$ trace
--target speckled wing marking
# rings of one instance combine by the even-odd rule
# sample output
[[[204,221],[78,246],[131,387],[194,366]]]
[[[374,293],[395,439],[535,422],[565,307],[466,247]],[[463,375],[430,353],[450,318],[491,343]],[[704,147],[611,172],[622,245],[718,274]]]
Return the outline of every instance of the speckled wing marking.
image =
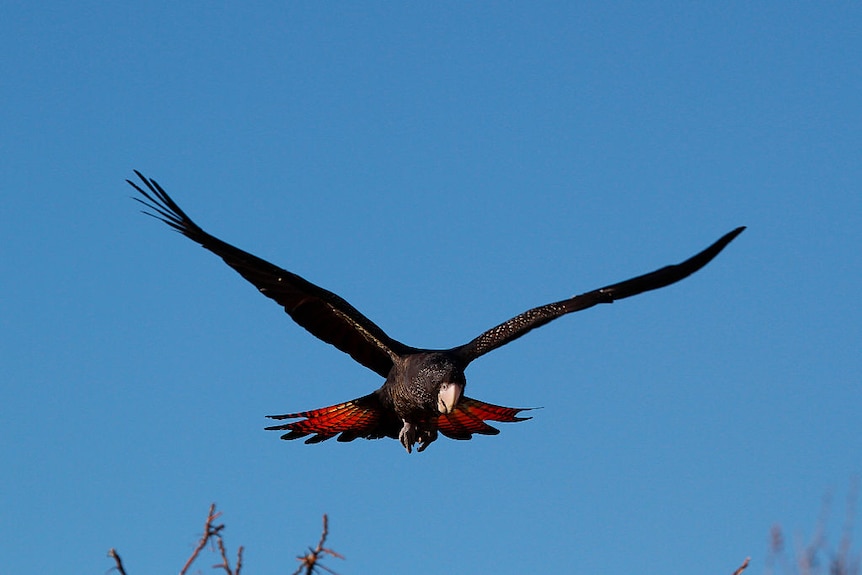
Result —
[[[664,267],[649,273],[560,301],[531,309],[485,332],[467,344],[452,349],[451,352],[466,365],[478,357],[512,341],[534,329],[566,314],[579,311],[601,303],[609,303],[648,291],[658,289],[679,281],[699,270],[708,263],[746,228],[744,226],[735,229],[725,235],[701,252],[678,264]]]
[[[470,440],[473,434],[495,435],[499,434],[499,430],[485,423],[486,420],[505,422],[516,422],[531,419],[527,417],[518,417],[519,413],[528,409],[522,408],[509,408],[486,403],[467,397],[462,397],[454,411],[449,414],[437,416],[437,424],[439,432],[450,438],[460,440]]]
[[[136,199],[148,208],[147,214],[155,217],[222,258],[232,268],[258,288],[260,292],[282,305],[293,320],[313,335],[348,354],[358,362],[384,377],[388,375],[395,357],[412,351],[414,349],[391,338],[380,328],[342,298],[296,275],[214,237],[195,224],[161,187],[156,181],[147,178],[135,171],[149,191],[127,180],[143,197]]]
[[[377,395],[373,393],[363,397],[333,406],[302,412],[280,415],[266,416],[272,419],[279,420],[304,418],[298,421],[267,427],[266,430],[289,431],[280,437],[286,440],[298,439],[313,434],[304,443],[319,443],[340,434],[337,441],[351,441],[359,437],[375,439],[387,436],[397,438],[401,422],[385,413]]]

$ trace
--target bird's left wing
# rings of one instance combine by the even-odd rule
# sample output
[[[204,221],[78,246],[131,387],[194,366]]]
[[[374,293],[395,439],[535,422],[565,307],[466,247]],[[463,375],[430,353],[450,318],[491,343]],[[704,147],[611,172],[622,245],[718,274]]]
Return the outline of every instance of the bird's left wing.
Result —
[[[531,309],[485,332],[466,344],[449,350],[452,355],[460,360],[465,366],[478,357],[508,343],[532,330],[564,315],[586,309],[602,303],[609,303],[648,291],[658,289],[682,280],[705,266],[746,228],[742,226],[730,231],[705,249],[679,264],[666,266],[652,272],[560,301]]]
[[[341,297],[281,268],[212,236],[192,221],[155,180],[147,178],[135,171],[147,190],[130,180],[126,181],[143,196],[134,198],[151,210],[145,213],[161,220],[184,235],[220,257],[261,292],[281,305],[294,321],[318,338],[349,354],[353,359],[384,377],[388,375],[395,357],[413,349],[391,338],[380,328]]]

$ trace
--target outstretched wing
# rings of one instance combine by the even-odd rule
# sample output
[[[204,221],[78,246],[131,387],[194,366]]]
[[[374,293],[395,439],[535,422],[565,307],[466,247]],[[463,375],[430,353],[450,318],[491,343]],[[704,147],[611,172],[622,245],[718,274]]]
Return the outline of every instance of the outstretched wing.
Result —
[[[333,406],[302,412],[267,417],[278,420],[304,418],[299,421],[267,427],[266,430],[289,431],[280,437],[286,440],[296,439],[312,435],[304,443],[318,443],[338,435],[338,441],[345,442],[358,438],[375,439],[386,437],[398,438],[401,422],[391,409],[387,409],[381,404],[378,393],[375,392],[366,396]]]
[[[134,198],[150,210],[147,214],[155,217],[222,258],[226,263],[259,289],[263,294],[279,303],[295,322],[320,339],[347,353],[358,362],[384,377],[388,375],[395,357],[415,350],[385,335],[384,331],[339,296],[307,281],[301,277],[233,246],[209,234],[192,221],[155,180],[149,179],[135,171],[148,190],[141,187],[131,180],[126,181],[143,196]]]
[[[519,417],[518,414],[529,408],[509,408],[486,403],[465,396],[461,398],[455,409],[451,413],[438,416],[437,425],[439,432],[452,439],[463,440],[471,440],[472,434],[495,435],[499,434],[499,430],[485,423],[486,420],[504,422],[516,422],[531,419],[527,417]]]
[[[467,344],[452,349],[451,352],[462,361],[464,366],[478,357],[508,343],[532,330],[566,314],[583,310],[601,303],[608,303],[667,286],[681,280],[702,268],[721,252],[725,247],[745,229],[744,225],[728,233],[704,250],[679,264],[666,266],[653,272],[560,301],[531,309],[485,332]]]

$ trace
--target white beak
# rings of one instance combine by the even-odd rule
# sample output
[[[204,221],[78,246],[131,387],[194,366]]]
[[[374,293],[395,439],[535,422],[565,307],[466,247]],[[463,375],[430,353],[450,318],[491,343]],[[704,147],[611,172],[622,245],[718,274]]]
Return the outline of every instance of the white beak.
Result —
[[[438,411],[443,414],[447,414],[452,412],[460,399],[463,388],[462,385],[455,383],[443,383],[438,394]]]

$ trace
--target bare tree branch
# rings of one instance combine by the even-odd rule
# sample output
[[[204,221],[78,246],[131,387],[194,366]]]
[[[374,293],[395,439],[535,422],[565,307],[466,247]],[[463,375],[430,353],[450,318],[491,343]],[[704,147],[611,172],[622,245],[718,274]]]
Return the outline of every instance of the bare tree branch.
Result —
[[[769,554],[766,558],[767,575],[778,573],[785,575],[860,575],[862,568],[860,554],[852,549],[859,485],[858,479],[854,479],[847,497],[845,515],[840,543],[836,546],[830,544],[828,536],[832,502],[832,494],[827,494],[823,499],[819,518],[813,534],[807,541],[800,536],[794,545],[787,544],[781,526],[776,524],[771,530]]]
[[[115,563],[115,568],[120,575],[126,575],[126,573],[121,559],[119,555],[114,548],[111,548],[108,553],[108,556],[114,559]]]
[[[211,537],[216,536],[220,538],[219,532],[224,528],[224,524],[213,526],[212,523],[222,514],[215,512],[216,503],[212,503],[210,507],[204,528],[204,532],[195,549],[181,570],[179,575],[185,575],[187,571],[196,559],[202,549],[204,548]]]
[[[338,575],[336,572],[320,563],[321,555],[328,555],[344,560],[343,556],[331,549],[324,547],[328,534],[328,518],[326,514],[323,515],[323,527],[321,537],[316,548],[313,549],[309,548],[309,553],[304,556],[296,557],[300,562],[300,566],[292,575],[300,575],[305,569],[305,575],[313,575],[318,567],[319,568],[333,575]]]
[[[747,557],[736,571],[734,571],[733,575],[740,575],[748,566],[750,562],[750,557]]]
[[[227,575],[240,575],[242,560],[243,546],[238,547],[236,567],[235,571],[231,571],[226,549],[221,535],[217,535],[217,543],[220,553],[222,559],[222,563],[213,566],[213,568],[222,568],[226,571]]]
[[[210,544],[213,552],[220,554],[221,562],[211,567],[215,569],[223,569],[226,575],[240,575],[243,564],[243,557],[244,547],[240,546],[237,552],[235,569],[231,568],[227,550],[223,539],[222,532],[225,528],[225,524],[214,524],[222,513],[216,511],[216,504],[212,503],[209,508],[203,532],[192,553],[180,571],[180,575],[186,575],[205,547]],[[320,562],[322,556],[329,555],[337,558],[344,559],[340,554],[331,549],[324,547],[328,534],[328,518],[324,513],[323,520],[323,531],[317,547],[313,549],[309,548],[309,553],[305,556],[298,558],[302,564],[295,574],[299,575],[304,568],[306,575],[317,573],[319,569],[335,575],[336,573]],[[127,575],[121,559],[115,549],[111,548],[107,555],[114,560],[115,565],[112,569],[117,571],[121,575]]]

